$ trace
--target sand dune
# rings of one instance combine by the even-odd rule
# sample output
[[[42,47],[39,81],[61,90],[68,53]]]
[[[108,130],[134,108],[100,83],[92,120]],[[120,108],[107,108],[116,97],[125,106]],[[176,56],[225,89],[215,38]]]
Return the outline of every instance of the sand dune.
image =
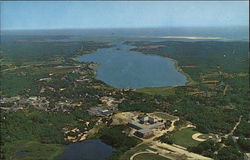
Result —
[[[194,39],[207,40],[211,40],[222,39],[222,37],[201,37],[187,36],[164,36],[159,38],[173,39]]]

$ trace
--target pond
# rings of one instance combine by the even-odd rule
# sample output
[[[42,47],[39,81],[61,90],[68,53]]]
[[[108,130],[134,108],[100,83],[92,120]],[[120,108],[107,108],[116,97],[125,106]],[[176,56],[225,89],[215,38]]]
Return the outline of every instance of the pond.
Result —
[[[80,142],[78,142],[67,145],[63,154],[56,158],[56,160],[105,160],[106,158],[111,156],[114,149],[110,146],[104,143],[97,139],[89,139],[91,140],[87,140]]]
[[[141,53],[130,51],[134,46],[127,45],[122,42],[113,42],[114,48],[107,48],[99,49],[94,53],[75,58],[79,61],[84,62],[94,62],[100,65],[94,67],[95,70],[97,70],[97,74],[96,79],[100,80],[113,87],[120,88],[129,88],[133,89],[140,88],[151,87],[174,86],[183,85],[187,82],[187,78],[182,73],[178,72],[175,66],[175,62],[167,58],[162,57],[153,55],[146,55]]]

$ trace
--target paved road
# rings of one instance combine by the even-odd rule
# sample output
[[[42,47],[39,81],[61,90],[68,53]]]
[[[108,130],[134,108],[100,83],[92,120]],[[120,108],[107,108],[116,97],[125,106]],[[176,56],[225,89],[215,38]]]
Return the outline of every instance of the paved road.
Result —
[[[242,115],[240,116],[238,121],[230,132],[231,133],[229,133],[225,135],[226,139],[229,135],[233,135],[234,132],[240,123],[242,118]]]
[[[175,147],[175,146],[164,143],[162,143],[158,141],[154,141],[152,144],[153,148],[157,149],[158,150],[169,150],[180,155],[185,155],[189,158],[187,159],[194,160],[212,160],[212,158],[209,158],[195,153],[189,152],[188,151],[181,148]]]

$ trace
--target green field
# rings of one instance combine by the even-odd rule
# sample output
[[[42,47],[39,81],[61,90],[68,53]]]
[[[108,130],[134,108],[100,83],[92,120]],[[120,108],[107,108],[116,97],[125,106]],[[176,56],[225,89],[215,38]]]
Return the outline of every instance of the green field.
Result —
[[[195,131],[191,128],[187,128],[180,130],[174,133],[172,137],[174,138],[174,143],[181,146],[186,147],[186,148],[190,146],[195,146],[199,144],[200,142],[193,140],[192,137],[193,133],[194,134],[199,132]]]
[[[129,160],[131,156],[138,152],[145,151],[145,150],[150,148],[149,147],[147,144],[143,144],[139,145],[131,149],[124,153],[120,156],[119,160]]]
[[[160,112],[156,112],[158,113],[154,113],[154,115],[159,117],[163,119],[172,121],[178,118],[178,117],[170,115],[171,114]]]
[[[152,88],[148,88],[136,89],[136,92],[138,92],[150,94],[155,95],[153,94],[158,95],[174,95],[175,93],[175,88],[173,87],[150,87]]]
[[[143,153],[138,155],[136,156],[135,156],[133,160],[171,160],[169,159],[156,154],[150,153]]]

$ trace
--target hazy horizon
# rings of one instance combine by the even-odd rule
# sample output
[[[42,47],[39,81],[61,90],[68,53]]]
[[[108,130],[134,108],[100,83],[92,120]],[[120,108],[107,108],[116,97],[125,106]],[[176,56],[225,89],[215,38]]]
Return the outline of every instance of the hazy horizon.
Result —
[[[90,38],[99,37],[122,37],[126,38],[130,37],[145,38],[158,38],[170,36],[202,37],[219,37],[220,39],[249,40],[249,26],[238,26],[234,27],[230,27],[173,27],[151,28],[119,28],[111,29],[113,28],[103,29],[63,29],[31,30],[7,30],[1,31],[2,40],[10,36],[63,36],[69,37],[74,38],[74,40],[77,36],[79,40],[80,37]]]
[[[215,28],[219,29],[226,28],[247,28],[250,26],[246,25],[236,25],[234,26],[181,26],[165,27],[132,27],[110,28],[51,28],[35,29],[1,29],[1,31],[37,31],[54,30],[108,30],[112,29],[113,30],[130,29],[168,29],[185,28],[201,28],[199,29]]]
[[[1,2],[1,30],[31,30],[76,29],[96,29],[145,28],[193,27],[219,27],[242,26],[249,26],[248,21],[249,19],[248,10],[249,12],[248,1],[116,1],[106,1],[108,2],[94,1],[90,2],[86,1],[76,1],[68,2],[64,1],[60,2],[55,1],[31,2],[33,1],[8,2]]]

